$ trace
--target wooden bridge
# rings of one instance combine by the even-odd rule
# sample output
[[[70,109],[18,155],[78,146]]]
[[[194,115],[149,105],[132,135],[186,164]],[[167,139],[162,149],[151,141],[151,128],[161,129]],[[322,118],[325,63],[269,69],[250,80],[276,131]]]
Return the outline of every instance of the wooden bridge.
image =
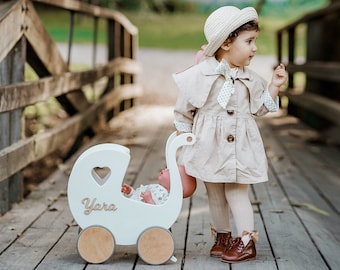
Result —
[[[340,243],[338,225],[340,221],[339,212],[339,169],[340,153],[333,145],[317,144],[318,133],[304,125],[294,117],[282,115],[275,115],[258,121],[262,133],[270,164],[270,182],[262,184],[254,185],[251,191],[256,227],[260,232],[260,240],[257,246],[258,260],[231,266],[208,256],[213,240],[210,230],[210,218],[207,199],[204,186],[200,182],[196,192],[192,198],[184,200],[181,213],[177,221],[171,228],[176,244],[175,255],[178,261],[158,266],[147,265],[137,257],[136,246],[118,246],[113,255],[107,262],[99,265],[85,263],[77,253],[78,226],[74,222],[67,203],[66,191],[69,171],[77,155],[91,145],[106,142],[119,143],[130,148],[132,160],[124,181],[136,187],[142,184],[154,183],[159,172],[165,165],[164,156],[164,147],[167,136],[173,131],[172,122],[172,106],[140,105],[117,116],[110,124],[110,130],[95,137],[71,159],[47,179],[22,202],[0,218],[0,269],[164,269],[326,269],[337,269],[340,262],[338,252]],[[127,123],[131,124],[129,128],[125,128]]]
[[[140,68],[131,55],[114,57],[105,65],[95,65],[90,71],[80,72],[64,71],[57,75],[46,74],[32,84],[26,82],[10,83],[0,87],[0,121],[6,117],[13,117],[14,112],[34,103],[25,96],[17,101],[20,105],[10,105],[3,101],[10,94],[18,89],[41,91],[29,97],[43,99],[43,94],[59,77],[61,81],[46,96],[56,96],[71,93],[106,76],[112,76],[114,92],[99,90],[100,96],[81,111],[74,111],[58,126],[0,148],[1,198],[8,198],[18,187],[3,195],[17,178],[12,175],[34,160],[61,146],[67,137],[80,138],[85,135],[92,134],[86,144],[79,145],[78,149],[70,151],[70,157],[52,174],[19,203],[10,202],[1,203],[10,209],[0,217],[0,269],[175,269],[339,269],[340,261],[338,254],[340,239],[338,227],[340,223],[339,170],[340,155],[338,146],[324,139],[324,135],[301,122],[298,118],[287,114],[285,110],[257,120],[262,134],[269,162],[269,182],[253,186],[250,193],[255,215],[255,227],[260,231],[260,240],[257,246],[258,260],[235,265],[226,264],[208,256],[213,240],[210,230],[210,218],[204,186],[200,183],[193,197],[184,200],[181,214],[171,229],[176,243],[175,255],[178,261],[156,266],[146,265],[138,256],[135,246],[117,246],[113,256],[103,264],[88,264],[78,256],[76,245],[79,229],[69,210],[66,191],[69,174],[75,160],[84,150],[93,145],[105,142],[122,144],[130,149],[132,158],[124,181],[136,187],[142,184],[154,183],[159,172],[165,165],[164,148],[167,137],[173,130],[173,104],[176,93],[171,82],[171,73],[190,64],[195,52],[157,52],[140,51],[139,65],[145,70],[139,81],[132,79]],[[131,28],[133,35],[123,34],[136,38],[136,29],[126,21],[120,25],[121,14],[109,15],[106,10],[96,9],[96,13],[87,5],[75,5],[75,1],[62,1],[58,6],[74,12],[79,11],[96,16],[102,15],[124,34],[122,29]],[[8,11],[20,9],[15,5],[25,3],[30,11],[36,2],[51,3],[55,1],[10,1],[0,5]],[[261,75],[267,76],[268,70],[256,69],[264,64],[264,59],[260,56],[253,69],[260,70]],[[145,91],[138,106],[134,100],[141,94],[127,89],[140,89],[140,83]],[[151,80],[154,85],[163,85],[160,93],[148,92]],[[176,59],[176,64],[172,61],[157,62],[158,57],[165,54],[171,59]],[[22,32],[26,47],[30,47],[26,32]],[[151,95],[155,100],[143,100],[144,95]],[[99,129],[95,129],[98,118],[102,121]],[[154,76],[166,71],[170,76]],[[1,140],[5,129],[1,121]],[[9,12],[3,11],[2,23]],[[115,46],[108,46],[107,51],[114,50]],[[123,88],[132,95],[125,96]],[[15,106],[11,109],[4,109],[5,106]],[[4,31],[0,23],[0,32]]]

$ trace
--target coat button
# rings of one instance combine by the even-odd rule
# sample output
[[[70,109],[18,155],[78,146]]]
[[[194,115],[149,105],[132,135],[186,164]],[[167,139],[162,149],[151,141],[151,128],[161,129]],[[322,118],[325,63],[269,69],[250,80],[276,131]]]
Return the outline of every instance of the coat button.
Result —
[[[233,135],[228,135],[227,140],[229,142],[233,142],[235,138],[234,137]]]
[[[229,115],[233,115],[234,114],[234,110],[227,110],[227,112]]]

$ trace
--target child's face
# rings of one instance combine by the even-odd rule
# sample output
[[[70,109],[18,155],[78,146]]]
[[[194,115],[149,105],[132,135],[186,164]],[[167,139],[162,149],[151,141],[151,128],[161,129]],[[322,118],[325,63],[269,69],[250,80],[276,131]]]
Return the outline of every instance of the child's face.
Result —
[[[238,67],[249,66],[250,62],[255,55],[257,50],[256,42],[258,35],[258,31],[253,30],[251,31],[244,31],[240,32],[236,39],[232,42],[221,45],[225,52],[222,56],[229,64],[231,68]]]

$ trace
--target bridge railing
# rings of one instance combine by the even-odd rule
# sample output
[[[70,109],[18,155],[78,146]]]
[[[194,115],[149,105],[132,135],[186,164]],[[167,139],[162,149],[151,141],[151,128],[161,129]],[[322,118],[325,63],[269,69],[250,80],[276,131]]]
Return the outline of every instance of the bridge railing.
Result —
[[[80,145],[84,137],[93,135],[102,130],[106,123],[113,117],[121,111],[132,107],[136,98],[141,95],[141,88],[136,80],[136,76],[141,70],[136,58],[138,46],[138,30],[124,15],[116,11],[102,8],[73,0],[13,0],[0,3],[0,129],[0,214],[7,212],[13,204],[23,199],[23,177],[21,171],[30,164],[43,158],[70,143],[69,153],[74,152]],[[93,21],[93,30],[92,53],[82,57],[91,59],[93,65],[81,71],[71,71],[72,60],[73,34],[76,26],[75,21],[75,16],[83,16],[90,17]],[[63,58],[58,46],[50,36],[43,23],[36,8],[37,4],[50,6],[54,8],[63,10],[69,13],[69,25],[67,49],[67,56]],[[25,134],[25,109],[52,100],[63,110],[66,116],[56,125],[52,125],[29,135]],[[107,41],[104,45],[107,57],[104,63],[96,64],[96,58],[98,50],[98,25],[103,22],[106,24],[106,30]],[[37,75],[36,79],[28,80],[24,77],[29,68]],[[87,94],[90,88],[91,95]]]
[[[314,128],[322,132],[326,138],[340,143],[340,52],[339,48],[340,44],[340,34],[339,30],[340,20],[340,3],[334,3],[322,9],[307,14],[298,20],[277,31],[278,51],[278,62],[286,62],[289,75],[288,89],[281,94],[288,97],[288,112],[300,118]],[[298,54],[299,50],[304,52],[304,55]]]

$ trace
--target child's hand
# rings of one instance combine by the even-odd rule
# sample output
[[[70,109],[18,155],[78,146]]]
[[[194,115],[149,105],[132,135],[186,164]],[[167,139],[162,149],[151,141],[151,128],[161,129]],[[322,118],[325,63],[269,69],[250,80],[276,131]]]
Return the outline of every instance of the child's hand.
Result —
[[[141,196],[144,202],[151,204],[155,204],[155,203],[152,197],[152,194],[150,190],[146,190],[145,192],[141,192]]]
[[[285,66],[281,63],[274,71],[272,79],[272,84],[277,87],[281,87],[286,81],[287,80],[287,76],[285,68]]]
[[[131,186],[127,185],[128,184],[123,184],[122,189],[121,187],[121,192],[127,195],[130,194],[132,189]]]

